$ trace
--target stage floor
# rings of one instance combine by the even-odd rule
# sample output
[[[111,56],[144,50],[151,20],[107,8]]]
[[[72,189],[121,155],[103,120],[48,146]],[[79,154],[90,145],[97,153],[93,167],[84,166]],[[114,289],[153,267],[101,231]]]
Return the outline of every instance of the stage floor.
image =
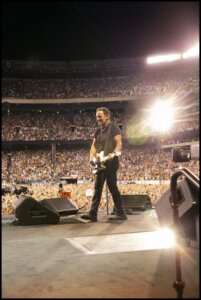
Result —
[[[97,223],[63,223],[55,225],[42,225],[16,226],[12,225],[13,216],[3,216],[2,221],[2,298],[9,298],[177,298],[177,293],[172,285],[176,281],[175,246],[170,248],[165,237],[159,234],[160,226],[154,208],[132,215],[128,215],[127,221],[111,223],[107,221],[109,216],[105,213],[99,214]],[[183,298],[199,298],[199,249],[196,243],[192,243],[188,247],[184,239],[179,239],[179,245],[181,252],[181,272],[184,283]]]

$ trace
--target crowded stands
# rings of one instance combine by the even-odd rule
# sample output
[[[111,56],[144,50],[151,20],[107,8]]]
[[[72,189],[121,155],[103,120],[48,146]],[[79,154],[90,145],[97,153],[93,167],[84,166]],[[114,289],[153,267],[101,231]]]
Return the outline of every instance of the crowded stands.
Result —
[[[154,76],[151,74],[138,74],[137,76],[121,77],[98,78],[90,79],[33,79],[3,78],[2,85],[2,93],[3,97],[25,98],[36,99],[61,99],[82,98],[115,97],[121,96],[142,95],[150,95],[148,96],[157,95],[163,93],[171,94],[179,91],[181,96],[199,89],[199,74],[197,69],[193,74],[185,73],[178,74],[172,73],[160,73]]]
[[[6,104],[2,117],[2,141],[10,145],[2,151],[2,173],[3,185],[8,190],[2,194],[2,214],[10,214],[14,213],[14,205],[19,195],[14,191],[23,184],[28,188],[26,194],[30,195],[37,200],[58,197],[58,188],[62,177],[77,178],[77,184],[64,183],[64,190],[71,195],[71,199],[79,209],[85,210],[89,209],[93,191],[93,182],[94,178],[89,163],[89,148],[97,126],[95,118],[95,109],[90,108],[90,103],[85,110],[70,110],[67,105],[65,112],[61,109],[49,111],[38,107],[22,112],[16,111]],[[199,75],[197,67],[186,70],[181,68],[177,72],[170,70],[166,72],[160,70],[152,72],[144,70],[128,76],[124,76],[93,78],[62,78],[58,79],[3,77],[2,82],[2,93],[3,99],[11,98],[16,99],[61,99],[86,98],[148,96],[159,96],[179,94],[180,98],[185,100],[193,95],[197,99],[193,100],[198,103]],[[199,160],[192,160],[182,163],[173,162],[171,148],[164,149],[160,152],[157,144],[159,139],[156,133],[152,132],[146,140],[139,145],[130,143],[132,137],[128,131],[127,125],[130,119],[135,118],[136,107],[133,111],[129,109],[115,109],[115,101],[112,113],[112,122],[121,125],[123,141],[123,148],[118,175],[119,186],[121,194],[148,194],[153,205],[168,188],[171,176],[180,166],[189,168],[195,175],[199,176]],[[192,117],[174,124],[172,128],[163,138],[163,144],[167,145],[199,141],[199,121],[195,113],[196,118]],[[52,159],[51,146],[54,141],[64,141],[72,147],[56,149],[54,163]],[[50,144],[48,150],[41,147],[33,148],[25,146],[24,142],[34,142],[40,145],[40,141],[45,141]],[[72,141],[88,142],[85,147],[81,146],[73,149]],[[106,210],[106,194],[104,189],[101,210]],[[21,149],[15,149],[15,142],[22,142]],[[109,205],[112,210],[112,200]],[[10,156],[10,162],[8,158],[8,152]]]

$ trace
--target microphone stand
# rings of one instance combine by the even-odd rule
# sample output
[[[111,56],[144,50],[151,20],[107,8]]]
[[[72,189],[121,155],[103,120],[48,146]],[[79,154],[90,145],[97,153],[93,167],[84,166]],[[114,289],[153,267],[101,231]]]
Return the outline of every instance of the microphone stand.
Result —
[[[106,206],[107,216],[109,213],[109,205],[108,192],[108,186],[106,181]]]

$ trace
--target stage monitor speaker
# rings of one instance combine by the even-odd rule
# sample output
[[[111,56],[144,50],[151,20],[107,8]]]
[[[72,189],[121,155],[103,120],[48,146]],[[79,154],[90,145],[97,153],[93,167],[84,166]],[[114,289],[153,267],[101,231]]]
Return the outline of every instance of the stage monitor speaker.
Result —
[[[74,203],[67,198],[52,198],[48,199],[44,199],[39,202],[41,203],[47,207],[47,208],[51,208],[55,210],[60,216],[71,215],[76,214],[78,211],[78,209]]]
[[[178,215],[179,215],[180,227],[183,232],[185,237],[193,240],[197,240],[198,236],[198,232],[197,224],[199,216],[198,205],[198,192],[191,182],[187,180],[182,180],[177,182],[177,192],[179,200]],[[169,188],[155,204],[156,213],[158,217],[159,222],[162,226],[171,227],[174,225],[173,212],[171,204],[172,202],[170,189]]]
[[[21,225],[28,225],[49,224],[58,224],[60,219],[60,217],[58,213],[54,210],[45,206],[38,201],[33,198],[29,196],[21,195],[18,199],[15,205],[15,215]]]
[[[124,209],[127,211],[128,210],[135,210],[144,211],[149,207],[151,206],[151,203],[149,195],[145,194],[137,194],[135,195],[121,195],[122,200]]]

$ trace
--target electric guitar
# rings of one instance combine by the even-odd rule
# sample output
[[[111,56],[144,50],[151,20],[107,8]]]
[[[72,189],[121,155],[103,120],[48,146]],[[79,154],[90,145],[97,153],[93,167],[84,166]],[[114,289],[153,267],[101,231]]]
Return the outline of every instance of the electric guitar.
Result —
[[[110,153],[106,156],[104,156],[104,151],[102,151],[99,153],[97,158],[93,158],[93,161],[95,165],[94,166],[92,170],[92,172],[94,175],[98,174],[102,171],[104,171],[106,167],[105,162],[112,159],[116,156],[120,156],[121,155],[121,151],[117,151],[114,153]]]

